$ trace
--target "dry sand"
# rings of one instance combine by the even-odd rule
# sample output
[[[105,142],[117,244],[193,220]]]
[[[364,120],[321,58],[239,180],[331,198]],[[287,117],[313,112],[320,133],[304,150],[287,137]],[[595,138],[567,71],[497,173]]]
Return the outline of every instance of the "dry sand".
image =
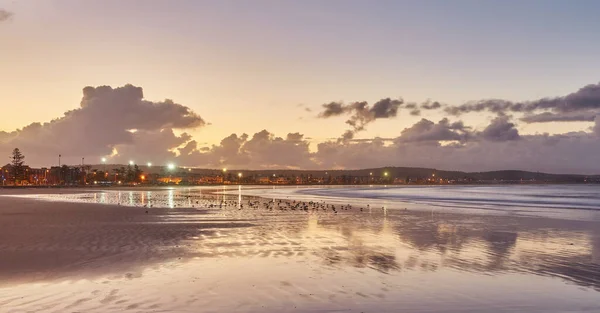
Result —
[[[46,199],[73,202],[48,201],[26,198],[0,197],[0,312],[394,312],[600,312],[600,229],[597,222],[555,220],[534,218],[463,215],[405,211],[369,212],[356,206],[346,209],[337,206],[336,211],[286,201],[273,204],[266,199],[245,198],[238,204],[233,196],[212,195],[200,190],[126,189],[116,197],[81,190],[0,190],[0,195],[47,193]],[[102,201],[119,204],[96,204]]]

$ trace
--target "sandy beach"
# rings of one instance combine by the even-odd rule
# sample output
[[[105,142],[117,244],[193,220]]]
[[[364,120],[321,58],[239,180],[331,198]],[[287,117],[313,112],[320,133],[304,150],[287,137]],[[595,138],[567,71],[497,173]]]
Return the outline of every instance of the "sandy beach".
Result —
[[[338,203],[297,201],[291,198],[282,200],[233,195],[214,194],[215,189],[187,188],[135,188],[119,190],[112,188],[106,192],[98,189],[0,190],[0,312],[420,312],[600,312],[600,222],[593,220],[576,220],[508,215],[470,214],[424,210],[381,209],[360,204],[342,205]]]

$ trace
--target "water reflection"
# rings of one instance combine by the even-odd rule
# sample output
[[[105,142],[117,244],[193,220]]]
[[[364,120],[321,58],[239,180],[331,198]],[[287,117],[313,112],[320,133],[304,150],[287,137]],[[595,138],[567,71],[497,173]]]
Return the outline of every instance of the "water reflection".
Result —
[[[290,259],[289,270],[293,272],[295,264],[314,264],[329,270],[354,270],[399,277],[401,272],[443,272],[456,271],[499,276],[511,273],[540,276],[553,277],[600,290],[600,229],[597,222],[565,221],[523,217],[446,214],[436,214],[390,209],[386,206],[360,211],[356,208],[339,214],[324,210],[291,211],[265,210],[265,201],[258,205],[250,205],[256,199],[242,197],[240,187],[233,187],[239,189],[235,195],[213,195],[194,188],[159,190],[111,191],[74,195],[48,195],[46,199],[170,208],[175,210],[160,211],[162,222],[135,229],[134,239],[120,238],[106,239],[116,245],[136,245],[135,238],[144,237],[148,245],[161,245],[160,236],[153,228],[160,228],[160,232],[178,237],[177,241],[170,240],[168,244],[182,247],[178,257],[220,258],[231,257],[241,258]],[[184,225],[187,232],[176,232]],[[228,205],[216,206],[226,200]],[[232,222],[246,223],[240,227]]]

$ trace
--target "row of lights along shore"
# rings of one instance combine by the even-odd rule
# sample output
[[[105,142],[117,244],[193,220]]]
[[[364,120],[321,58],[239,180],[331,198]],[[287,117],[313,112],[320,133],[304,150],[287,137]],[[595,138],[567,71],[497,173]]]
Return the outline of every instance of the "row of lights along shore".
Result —
[[[172,163],[168,163],[170,164],[167,164],[167,168],[170,170],[174,170],[176,166]],[[102,163],[106,165],[107,159],[105,158],[103,158],[101,159]],[[132,160],[130,160],[129,163],[129,165],[133,165],[136,163]],[[145,165],[147,165],[147,167],[151,167],[153,163],[149,162]],[[382,174],[386,177],[389,175],[387,171]],[[227,168],[223,168],[223,173],[225,173],[227,172]],[[238,177],[242,177],[242,172],[238,173]],[[371,171],[370,176],[373,176],[373,174]],[[188,170],[191,171],[191,168]],[[275,176],[275,174],[272,175]],[[435,176],[435,174],[432,175]]]
[[[166,165],[169,170],[171,170],[175,169],[176,165],[172,163],[170,163]],[[106,158],[102,158],[101,160],[104,165],[106,165],[107,160]],[[129,165],[135,165],[135,162],[132,160],[130,160],[129,163]],[[152,167],[152,163],[150,162],[149,162],[145,165],[148,167]]]

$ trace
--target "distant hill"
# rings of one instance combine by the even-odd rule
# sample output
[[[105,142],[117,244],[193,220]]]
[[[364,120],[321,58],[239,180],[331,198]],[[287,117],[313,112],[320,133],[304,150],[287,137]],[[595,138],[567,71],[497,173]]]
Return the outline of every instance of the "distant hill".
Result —
[[[389,178],[412,179],[422,179],[434,176],[448,180],[473,181],[530,181],[532,180],[540,182],[566,182],[564,183],[592,181],[600,182],[600,175],[557,174],[553,174],[515,170],[509,170],[477,172],[448,171],[429,168],[405,167],[381,167],[379,168],[373,168],[353,170],[294,170],[284,169],[262,170],[251,170],[233,169],[228,171],[227,174],[236,175],[239,171],[245,176],[271,176],[274,174],[277,176],[306,176],[311,175],[314,177],[335,177],[339,176],[368,177],[381,177],[387,172]],[[177,168],[171,172],[175,175],[184,173],[190,173],[202,175],[222,175],[223,169]],[[148,168],[145,166],[139,166],[145,173],[155,173],[166,174],[170,172],[164,167],[160,166],[155,166]],[[106,165],[108,171],[120,167],[127,167],[127,165]],[[105,165],[91,165],[93,169],[103,170]]]

